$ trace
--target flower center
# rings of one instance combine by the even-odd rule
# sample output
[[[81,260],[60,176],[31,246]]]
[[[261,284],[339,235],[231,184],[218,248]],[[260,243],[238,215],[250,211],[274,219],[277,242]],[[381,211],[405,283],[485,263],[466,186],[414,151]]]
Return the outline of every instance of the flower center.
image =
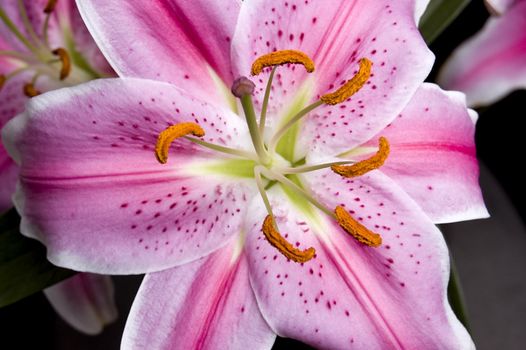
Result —
[[[371,73],[372,62],[365,57],[359,61],[359,69],[355,76],[335,91],[321,96],[319,100],[303,108],[281,127],[265,142],[265,122],[272,84],[272,80],[277,66],[288,64],[302,64],[308,73],[315,71],[314,62],[303,52],[292,50],[284,50],[263,55],[254,61],[251,71],[252,75],[259,75],[265,68],[272,67],[262,105],[259,121],[257,120],[252,98],[255,86],[247,77],[240,77],[233,83],[231,91],[240,101],[251,137],[255,154],[208,143],[190,135],[202,137],[205,131],[196,123],[180,123],[169,127],[160,134],[154,151],[159,162],[166,163],[171,142],[177,138],[183,137],[188,140],[214,150],[254,161],[254,179],[268,214],[262,225],[262,230],[268,242],[287,258],[298,263],[306,262],[315,256],[315,249],[311,247],[305,250],[296,249],[281,235],[272,211],[272,207],[266,192],[269,188],[278,183],[288,190],[303,198],[334,220],[348,233],[361,243],[370,247],[377,247],[381,245],[382,240],[380,235],[371,231],[354,219],[343,207],[337,206],[333,211],[321,203],[301,184],[297,174],[329,168],[336,174],[348,178],[359,176],[382,166],[389,154],[389,144],[386,138],[380,136],[378,152],[369,158],[358,162],[344,161],[311,165],[304,165],[304,160],[293,164],[283,159],[276,150],[279,142],[295,125],[312,111],[322,105],[333,105],[343,102],[360,90],[367,82]]]
[[[42,27],[38,34],[30,20],[23,0],[17,0],[20,19],[23,27],[19,29],[0,5],[0,19],[9,30],[15,39],[23,45],[23,49],[19,50],[15,49],[11,50],[0,50],[0,55],[6,58],[16,66],[11,72],[5,75],[0,75],[0,90],[6,82],[18,75],[29,71],[34,75],[24,84],[22,92],[28,97],[32,97],[41,93],[36,86],[39,78],[46,76],[56,81],[63,81],[68,79],[68,85],[88,80],[85,76],[87,72],[77,72],[73,78],[72,73],[72,58],[80,60],[80,57],[71,57],[70,52],[73,48],[69,51],[62,47],[52,48],[49,42],[49,25],[51,17],[55,10],[57,0],[49,0],[46,5],[42,10],[45,15]],[[92,71],[88,73],[94,77],[100,77]]]

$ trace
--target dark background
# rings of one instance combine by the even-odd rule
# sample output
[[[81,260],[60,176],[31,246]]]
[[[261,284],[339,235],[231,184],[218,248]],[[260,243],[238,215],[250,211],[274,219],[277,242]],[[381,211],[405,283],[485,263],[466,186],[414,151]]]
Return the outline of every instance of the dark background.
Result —
[[[472,334],[479,349],[523,349],[526,342],[526,264],[526,238],[522,218],[526,217],[524,175],[520,165],[526,151],[523,124],[526,91],[517,91],[490,107],[478,111],[480,115],[476,136],[478,155],[484,167],[481,182],[492,219],[442,226],[458,269],[466,298]],[[92,337],[83,335],[71,329],[54,312],[43,295],[39,293],[0,310],[0,344],[2,349],[118,349],[126,316],[142,276],[115,277],[118,307],[120,311],[119,321],[106,329],[100,336]],[[431,46],[437,57],[435,68],[428,80],[433,81],[438,69],[456,46],[479,30],[489,16],[481,0],[472,2],[454,22]],[[311,348],[292,340],[278,338],[273,349],[309,349]],[[503,188],[504,192],[495,184],[495,177]],[[506,204],[506,193],[513,205]]]

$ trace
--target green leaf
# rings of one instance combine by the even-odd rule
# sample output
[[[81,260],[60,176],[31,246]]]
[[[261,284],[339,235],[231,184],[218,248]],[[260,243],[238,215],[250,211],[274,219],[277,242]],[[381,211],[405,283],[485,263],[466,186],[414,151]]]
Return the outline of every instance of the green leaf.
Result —
[[[461,323],[465,326],[469,333],[471,333],[470,325],[467,310],[464,296],[456,268],[455,264],[452,257],[450,257],[451,270],[450,274],[450,278],[448,286],[448,299],[453,310],[455,314]]]
[[[425,12],[421,18],[419,27],[422,35],[428,44],[431,44],[442,32],[462,11],[465,7],[469,4],[470,0],[431,0]]]
[[[46,251],[44,246],[35,240],[23,236],[19,231],[20,218],[14,209],[8,212],[0,218],[0,307],[6,306],[43,289],[74,275],[76,272],[71,270],[60,268],[53,265],[46,259]]]

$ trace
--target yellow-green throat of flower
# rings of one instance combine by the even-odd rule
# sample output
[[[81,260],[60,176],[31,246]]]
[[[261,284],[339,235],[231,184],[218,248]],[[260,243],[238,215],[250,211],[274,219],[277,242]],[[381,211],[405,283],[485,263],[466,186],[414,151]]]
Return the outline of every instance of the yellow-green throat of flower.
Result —
[[[198,124],[190,122],[180,123],[169,127],[160,133],[155,149],[155,156],[162,165],[168,161],[168,152],[171,142],[181,137],[205,147],[218,151],[254,161],[253,175],[268,214],[262,224],[262,230],[268,242],[287,258],[298,263],[304,263],[315,257],[316,252],[314,246],[304,250],[297,249],[281,235],[274,218],[272,208],[266,192],[272,183],[278,183],[305,199],[334,220],[348,233],[362,244],[371,247],[379,247],[382,242],[381,236],[371,231],[352,217],[341,205],[331,210],[313,197],[297,180],[297,174],[328,168],[338,175],[348,178],[357,177],[382,166],[389,155],[389,144],[386,138],[380,137],[378,151],[367,159],[358,162],[342,161],[307,166],[300,162],[292,163],[284,159],[276,150],[279,142],[289,130],[312,111],[322,105],[335,105],[345,101],[361,89],[367,82],[371,74],[372,62],[366,58],[359,60],[359,70],[352,78],[335,91],[321,96],[319,100],[303,108],[275,132],[266,143],[264,137],[266,113],[274,74],[277,66],[288,64],[301,64],[309,74],[315,70],[314,62],[304,53],[294,50],[285,50],[269,53],[258,58],[252,63],[251,75],[259,75],[266,67],[272,67],[258,122],[251,97],[256,86],[247,77],[241,77],[235,80],[230,91],[240,100],[256,155],[248,152],[208,143],[197,138],[204,136],[205,132]]]

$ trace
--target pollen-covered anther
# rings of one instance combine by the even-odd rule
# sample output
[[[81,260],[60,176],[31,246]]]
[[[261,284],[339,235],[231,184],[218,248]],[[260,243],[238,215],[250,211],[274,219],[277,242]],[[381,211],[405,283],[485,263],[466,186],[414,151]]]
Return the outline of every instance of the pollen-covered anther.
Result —
[[[155,155],[157,159],[161,164],[166,164],[168,157],[168,152],[171,144],[175,139],[191,134],[198,137],[201,137],[205,135],[204,131],[198,124],[190,122],[185,122],[170,126],[163,131],[159,134],[155,148]]]
[[[26,83],[23,88],[23,91],[26,96],[31,98],[41,94],[41,92],[35,88],[33,83]]]
[[[337,206],[334,211],[337,220],[340,226],[347,232],[351,235],[358,241],[368,246],[373,247],[377,247],[381,245],[382,239],[380,235],[369,230],[363,225],[357,221],[341,206]]]
[[[52,53],[57,56],[58,56],[61,62],[62,66],[60,72],[60,80],[62,80],[66,79],[69,75],[71,71],[71,62],[70,57],[67,51],[63,48],[58,48],[54,50],[53,49]]]
[[[335,165],[331,166],[331,170],[340,175],[344,177],[349,178],[360,176],[365,174],[373,170],[380,168],[388,157],[390,150],[388,140],[384,137],[379,137],[379,149],[374,155],[369,158],[354,164],[350,165]]]
[[[49,14],[53,12],[57,3],[57,0],[48,0],[48,1],[43,11],[45,12],[43,13]]]
[[[304,53],[300,51],[294,50],[280,50],[282,51],[277,51],[261,56],[254,61],[251,68],[251,74],[256,75],[260,74],[264,68],[269,67],[287,64],[302,64],[305,68],[307,72],[312,73],[315,69],[313,61]]]
[[[372,62],[366,58],[362,58],[359,62],[359,69],[352,79],[347,82],[337,90],[331,93],[326,94],[320,97],[320,100],[329,105],[333,105],[344,102],[347,99],[359,91],[366,83],[370,77],[371,71]]]
[[[303,263],[308,261],[312,259],[315,255],[315,249],[311,247],[305,250],[301,250],[294,247],[283,237],[281,235],[275,228],[273,220],[271,216],[268,214],[263,223],[262,230],[268,242],[287,258],[298,263]]]

